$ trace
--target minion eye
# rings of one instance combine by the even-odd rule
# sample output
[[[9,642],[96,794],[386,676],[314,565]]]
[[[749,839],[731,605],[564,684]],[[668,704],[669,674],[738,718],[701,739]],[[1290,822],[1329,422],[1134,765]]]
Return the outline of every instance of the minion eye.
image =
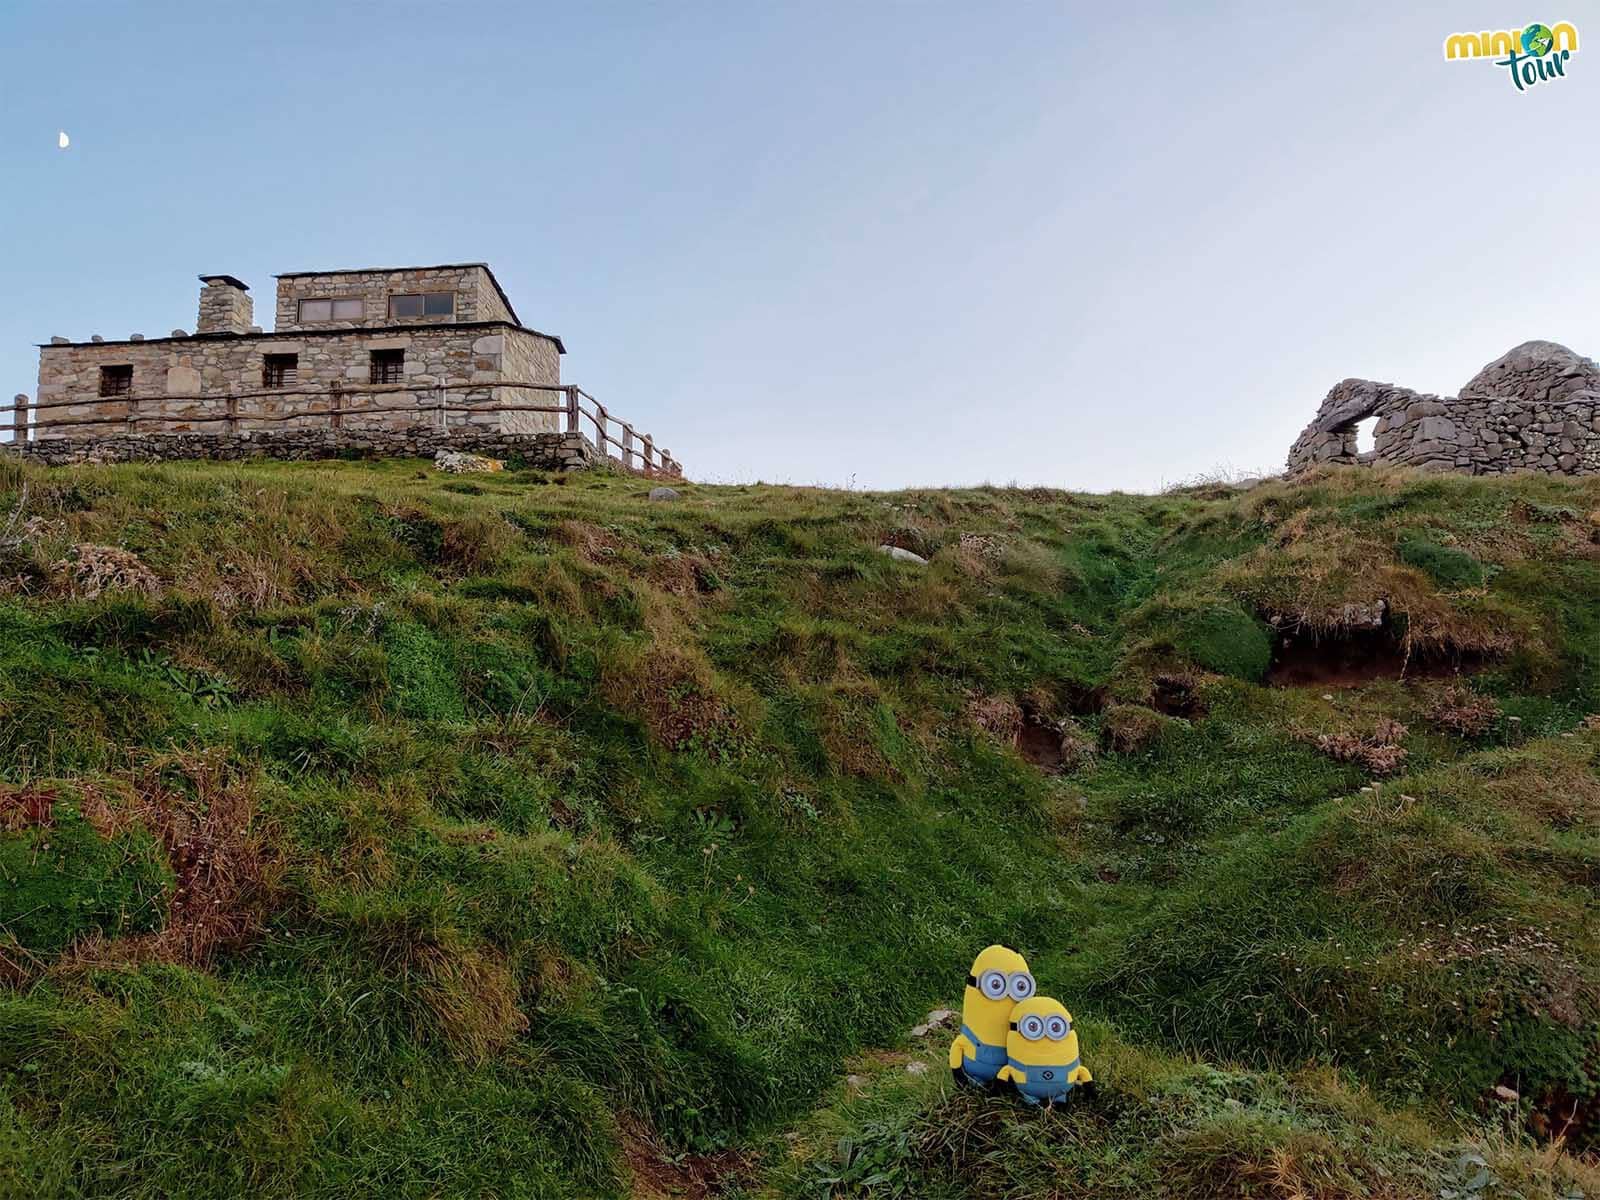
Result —
[[[1065,1038],[1069,1029],[1067,1021],[1059,1015],[1053,1015],[1046,1020],[1046,1034],[1050,1039],[1059,1041]]]
[[[1038,1041],[1045,1034],[1045,1022],[1036,1015],[1028,1015],[1019,1024],[1018,1029],[1024,1038],[1031,1041]]]
[[[1023,971],[1010,976],[1007,989],[1011,998],[1016,1001],[1022,1001],[1033,995],[1035,988],[1035,982],[1032,976]]]
[[[1005,996],[1007,991],[1007,979],[1000,971],[986,971],[979,980],[980,989],[985,996],[991,999],[998,1000]]]

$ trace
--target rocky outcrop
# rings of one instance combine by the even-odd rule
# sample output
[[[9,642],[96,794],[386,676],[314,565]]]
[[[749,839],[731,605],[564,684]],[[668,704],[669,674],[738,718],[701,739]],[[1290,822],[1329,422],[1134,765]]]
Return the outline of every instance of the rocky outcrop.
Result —
[[[1324,463],[1399,465],[1476,474],[1530,471],[1569,475],[1600,474],[1600,367],[1555,342],[1525,342],[1484,368],[1454,397],[1442,397],[1370,380],[1346,379],[1329,391],[1314,419],[1289,450],[1288,473],[1293,474]],[[1375,416],[1374,449],[1362,454],[1357,445],[1357,423]]]

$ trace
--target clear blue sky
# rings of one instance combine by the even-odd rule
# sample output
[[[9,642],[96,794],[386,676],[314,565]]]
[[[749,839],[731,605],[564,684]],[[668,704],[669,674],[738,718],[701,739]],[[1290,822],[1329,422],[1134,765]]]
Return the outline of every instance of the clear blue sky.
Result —
[[[699,478],[890,486],[994,481],[1143,490],[1220,467],[1274,468],[1329,386],[1352,374],[1448,392],[1515,342],[1541,336],[1600,353],[1600,164],[1600,9],[1590,1],[1547,12],[1510,3],[1136,4],[772,2],[642,4],[334,3],[7,3],[0,7],[0,391],[33,391],[38,340],[193,329],[199,272],[229,272],[249,281],[267,322],[274,271],[487,259],[527,323],[566,339],[565,374],[669,446]],[[1585,39],[1565,78],[1518,95],[1502,68],[1442,60],[1446,33],[1570,19]]]

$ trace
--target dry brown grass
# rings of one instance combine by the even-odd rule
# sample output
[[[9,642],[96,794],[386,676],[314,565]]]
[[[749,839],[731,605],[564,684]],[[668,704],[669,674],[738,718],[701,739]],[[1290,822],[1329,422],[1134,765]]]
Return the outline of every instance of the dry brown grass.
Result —
[[[1112,749],[1119,753],[1137,753],[1149,747],[1159,738],[1166,727],[1168,719],[1155,711],[1140,705],[1118,704],[1106,708],[1102,730],[1103,736]]]
[[[614,562],[623,544],[617,536],[589,522],[575,519],[567,519],[559,522],[554,530],[555,540],[578,551],[583,558],[592,563],[601,564]]]
[[[615,654],[602,671],[602,690],[609,701],[643,719],[655,738],[670,749],[680,750],[696,744],[716,759],[740,733],[741,723],[733,706],[719,695],[713,672],[703,659],[674,648],[652,645],[640,654]]]
[[[1327,733],[1299,730],[1294,735],[1336,761],[1357,763],[1374,776],[1383,777],[1399,773],[1407,759],[1407,751],[1398,744],[1407,732],[1406,726],[1386,718],[1378,721],[1371,733],[1341,732]]]
[[[111,940],[93,937],[76,944],[55,967],[66,974],[86,967],[150,961],[173,962],[205,969],[219,951],[245,946],[261,932],[276,889],[277,867],[256,824],[256,800],[252,779],[228,766],[223,751],[158,755],[108,787],[84,786],[81,799],[82,816],[104,837],[112,837],[131,826],[146,827],[160,839],[175,877],[165,925],[159,932]]]
[[[1600,826],[1600,778],[1595,765],[1581,749],[1564,754],[1560,759],[1546,758],[1540,765],[1537,781],[1532,783],[1519,773],[1487,781],[1484,785],[1485,792],[1504,808],[1528,814],[1541,823],[1558,830]]]
[[[236,608],[255,611],[296,603],[316,580],[306,556],[290,551],[272,556],[241,551],[227,560],[219,563],[211,580],[190,580],[185,588],[208,596],[225,612]]]
[[[498,515],[474,515],[462,519],[443,522],[439,559],[441,565],[459,574],[472,574],[490,571],[502,561],[519,538],[518,530]]]
[[[1427,721],[1434,727],[1463,737],[1479,737],[1493,728],[1500,716],[1500,706],[1493,698],[1475,693],[1463,685],[1452,685],[1442,690],[1433,700],[1426,712]]]
[[[53,824],[53,807],[60,794],[54,789],[29,786],[15,787],[0,783],[0,831],[13,832],[29,828],[51,828]]]
[[[500,958],[483,947],[465,948],[425,942],[416,947],[411,964],[424,978],[423,998],[452,1052],[465,1062],[480,1063],[489,1059],[527,1029],[528,1021],[517,1005],[517,987],[514,977]]]
[[[967,702],[967,716],[975,726],[998,741],[1007,744],[1013,744],[1022,725],[1023,715],[1021,707],[1009,698],[998,696],[974,696]]]
[[[1236,1131],[1218,1127],[1169,1136],[1155,1154],[1171,1193],[1199,1200],[1238,1200],[1241,1196],[1272,1200],[1436,1200],[1435,1192],[1396,1180],[1320,1133],[1296,1131],[1282,1134],[1275,1145],[1241,1139]]]
[[[117,547],[87,543],[80,543],[72,547],[65,558],[54,563],[51,569],[57,588],[64,593],[80,599],[94,599],[108,592],[123,591],[154,597],[161,592],[160,580],[134,553]]]
[[[987,583],[994,577],[1004,545],[998,539],[987,535],[963,534],[955,548],[946,552],[945,559],[955,571],[965,578]]]

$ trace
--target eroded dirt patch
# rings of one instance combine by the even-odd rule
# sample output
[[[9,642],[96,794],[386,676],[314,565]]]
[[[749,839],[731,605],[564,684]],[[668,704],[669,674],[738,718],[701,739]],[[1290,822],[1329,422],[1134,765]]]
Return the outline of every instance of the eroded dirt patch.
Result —
[[[625,1156],[631,1179],[630,1195],[637,1200],[708,1200],[721,1195],[752,1174],[752,1164],[745,1154],[731,1150],[705,1154],[670,1154],[644,1121],[626,1117],[622,1123]]]
[[[1206,707],[1197,695],[1193,680],[1181,676],[1164,675],[1155,677],[1149,706],[1157,712],[1167,716],[1192,719],[1206,715]]]
[[[1051,773],[1058,773],[1063,769],[1064,759],[1061,730],[1057,724],[1033,715],[1025,716],[1016,734],[1016,744],[1024,759],[1041,770]]]
[[[1316,636],[1302,633],[1284,635],[1277,643],[1265,682],[1273,687],[1300,687],[1349,688],[1375,681],[1449,678],[1480,669],[1487,660],[1480,652],[1408,651],[1402,640],[1388,629],[1354,630]]]
[[[1061,685],[1061,693],[1065,708],[1070,715],[1077,717],[1096,715],[1104,711],[1108,703],[1107,689],[1103,686],[1092,686],[1074,681],[1069,681]]]

